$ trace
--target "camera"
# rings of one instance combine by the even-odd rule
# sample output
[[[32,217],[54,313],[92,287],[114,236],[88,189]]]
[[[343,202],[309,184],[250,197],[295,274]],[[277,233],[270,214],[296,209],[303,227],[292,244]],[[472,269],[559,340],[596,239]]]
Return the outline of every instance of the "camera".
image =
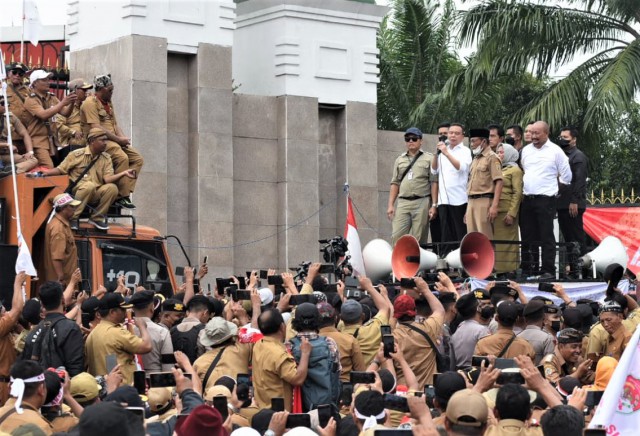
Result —
[[[332,263],[336,263],[338,259],[339,259],[345,255],[348,248],[348,242],[344,238],[340,236],[335,237],[330,239],[324,239],[317,241],[322,244],[327,244],[320,249],[323,253],[323,258],[325,262]]]

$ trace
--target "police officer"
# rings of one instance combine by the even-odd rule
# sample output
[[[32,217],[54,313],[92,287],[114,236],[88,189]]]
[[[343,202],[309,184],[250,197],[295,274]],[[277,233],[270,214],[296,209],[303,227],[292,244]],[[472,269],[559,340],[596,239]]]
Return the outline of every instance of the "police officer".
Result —
[[[435,194],[435,186],[431,181],[431,163],[433,159],[433,154],[421,150],[422,140],[422,131],[414,126],[405,131],[405,140],[407,151],[398,157],[394,163],[393,171],[388,202],[387,216],[392,222],[392,240],[394,245],[399,238],[408,233],[412,235],[421,243],[426,243],[428,236],[428,220],[435,217],[429,211],[431,199]],[[394,205],[398,199],[397,207]]]
[[[535,352],[535,357],[534,364],[538,366],[544,356],[553,353],[554,349],[554,337],[542,329],[544,318],[544,311],[545,303],[539,300],[531,300],[524,308],[523,314],[526,322],[526,328],[517,337],[528,341],[532,346]]]
[[[152,291],[138,291],[131,297],[130,302],[133,306],[135,318],[143,320],[146,324],[149,335],[151,339],[152,349],[149,353],[142,355],[142,361],[144,369],[146,373],[154,372],[171,371],[173,364],[173,347],[169,331],[152,322],[151,318],[154,310],[154,295]],[[134,330],[137,336],[141,336],[137,326]]]
[[[502,358],[513,358],[517,356],[525,355],[529,356],[532,360],[535,358],[535,352],[528,342],[519,338],[514,334],[513,329],[518,317],[518,309],[515,303],[511,301],[505,300],[499,303],[497,307],[497,320],[499,327],[495,334],[480,339],[477,344],[474,353],[475,355],[486,356],[491,355]]]
[[[81,77],[68,83],[68,89],[70,93],[76,93],[77,99],[72,106],[71,114],[68,116],[59,115],[56,119],[58,138],[59,143],[64,147],[60,151],[59,156],[62,161],[69,152],[86,147],[86,139],[83,133],[80,112],[81,104],[86,100],[89,90],[93,89],[93,85],[85,82]]]
[[[497,154],[493,152],[489,144],[489,129],[470,129],[470,145],[474,158],[471,165],[469,181],[467,191],[469,200],[465,217],[468,232],[481,232],[490,239],[493,239],[493,222],[498,213],[498,206],[503,184],[502,168],[500,160]]]
[[[544,307],[544,314],[545,312],[543,330],[548,333],[555,339],[556,335],[560,330],[562,321],[560,308],[554,304],[545,304]]]
[[[543,362],[545,377],[548,381],[555,384],[562,378],[566,376],[571,376],[578,379],[582,384],[589,384],[593,382],[594,378],[594,374],[591,369],[592,361],[589,359],[583,359],[581,350],[582,346],[583,334],[577,330],[571,328],[567,328],[558,332],[558,343],[553,353],[545,356]]]
[[[451,346],[453,350],[454,360],[456,369],[465,369],[470,367],[472,358],[476,344],[479,339],[491,334],[486,325],[481,324],[481,309],[479,301],[476,295],[479,292],[471,292],[460,297],[455,304],[458,313],[463,320],[454,333],[451,338]]]

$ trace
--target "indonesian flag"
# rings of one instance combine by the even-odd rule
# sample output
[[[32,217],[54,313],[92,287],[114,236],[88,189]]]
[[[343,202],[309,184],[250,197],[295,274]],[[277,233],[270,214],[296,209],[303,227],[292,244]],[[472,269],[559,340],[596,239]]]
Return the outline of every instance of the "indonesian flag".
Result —
[[[31,256],[30,251],[21,233],[18,233],[18,254],[15,267],[16,273],[23,271],[28,275],[33,277],[37,277],[37,272],[33,264]]]
[[[347,212],[347,220],[346,220],[344,236],[348,243],[348,249],[347,254],[351,256],[350,261],[354,272],[353,276],[365,276],[365,271],[360,240],[357,229],[355,217],[350,196],[347,196],[348,209]]]
[[[605,428],[608,435],[617,436],[637,434],[640,424],[640,327],[636,329],[625,350],[608,384],[593,418],[588,428]]]

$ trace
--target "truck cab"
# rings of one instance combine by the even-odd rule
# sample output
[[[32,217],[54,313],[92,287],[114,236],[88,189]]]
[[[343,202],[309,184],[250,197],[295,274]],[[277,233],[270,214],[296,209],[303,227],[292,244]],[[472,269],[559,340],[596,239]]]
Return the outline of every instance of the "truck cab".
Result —
[[[164,239],[155,228],[136,225],[134,216],[116,213],[110,215],[109,231],[98,230],[88,223],[81,223],[78,230],[74,232],[82,278],[82,290],[93,292],[102,284],[110,291],[116,288],[118,275],[124,275],[126,287],[143,286],[169,297],[178,289]],[[16,176],[22,232],[25,241],[31,252],[34,266],[44,278],[44,237],[46,225],[52,212],[52,201],[55,196],[64,192],[69,183],[68,176],[60,176],[31,178],[22,173]],[[11,301],[12,286],[15,275],[15,263],[18,250],[16,213],[17,207],[14,198],[12,177],[0,178],[0,297],[4,302]],[[45,279],[31,278],[26,295],[32,297],[37,295],[37,288]]]

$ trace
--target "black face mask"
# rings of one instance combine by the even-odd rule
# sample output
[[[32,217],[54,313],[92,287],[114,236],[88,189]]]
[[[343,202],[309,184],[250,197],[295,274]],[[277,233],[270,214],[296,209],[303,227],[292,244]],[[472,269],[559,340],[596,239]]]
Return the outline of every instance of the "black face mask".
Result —
[[[551,329],[556,332],[558,332],[560,329],[561,325],[561,321],[552,321],[551,324]]]
[[[511,136],[506,136],[505,141],[505,143],[510,144],[508,145],[514,146],[515,144],[515,139]]]
[[[558,138],[557,143],[558,141],[558,144],[561,148],[566,149],[570,147],[571,145],[570,141],[562,138]]]
[[[495,308],[492,306],[485,306],[480,310],[480,314],[481,318],[485,319],[490,319],[494,316],[495,312]]]

